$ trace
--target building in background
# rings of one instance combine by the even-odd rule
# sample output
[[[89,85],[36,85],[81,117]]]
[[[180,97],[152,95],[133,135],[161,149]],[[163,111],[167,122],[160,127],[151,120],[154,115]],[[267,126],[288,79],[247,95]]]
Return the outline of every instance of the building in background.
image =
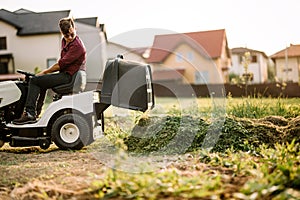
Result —
[[[298,83],[300,74],[299,75],[300,67],[300,45],[296,45],[290,44],[290,46],[272,55],[271,54],[271,59],[274,61],[275,65],[276,72],[276,76],[279,81],[288,82],[293,82]]]
[[[228,72],[231,65],[231,58],[226,35],[225,29],[221,29],[219,30],[215,30],[196,32],[177,34],[156,35],[149,55],[146,61],[152,65],[153,69],[153,79],[161,81],[170,81],[174,80],[178,82],[193,84],[217,84],[229,82]]]
[[[140,49],[141,48],[130,48],[113,42],[109,42],[109,40],[106,45],[106,53],[107,59],[113,59],[115,58],[120,54],[124,56],[124,59],[131,60],[144,63],[145,61],[144,57],[142,55],[145,50],[144,48]]]
[[[267,55],[264,52],[251,49],[247,48],[239,47],[237,48],[232,48],[231,51],[231,56],[232,66],[229,72],[232,74],[234,74],[239,77],[243,76],[244,73],[245,75],[245,69],[243,63],[243,56],[244,58],[246,52],[250,52],[250,62],[248,66],[248,73],[252,74],[252,78],[250,82],[251,83],[264,83],[268,81],[268,63],[269,59]]]
[[[42,70],[50,66],[58,60],[60,56],[61,42],[62,37],[58,25],[59,19],[66,17],[72,17],[70,10],[46,12],[35,12],[24,9],[20,9],[14,12],[11,12],[1,8],[0,13],[0,74],[15,74],[17,69],[21,69],[25,71],[33,72],[37,68]],[[84,42],[87,50],[87,73],[88,81],[94,82],[99,81],[104,70],[104,63],[106,60],[105,44],[106,46],[106,34],[103,24],[99,24],[98,20],[96,17],[90,18],[75,19],[77,29],[77,33]]]

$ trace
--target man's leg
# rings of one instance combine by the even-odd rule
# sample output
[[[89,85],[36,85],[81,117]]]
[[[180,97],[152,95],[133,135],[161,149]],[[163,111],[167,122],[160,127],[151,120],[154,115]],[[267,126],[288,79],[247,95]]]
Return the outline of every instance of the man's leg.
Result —
[[[37,103],[39,108],[41,102],[43,104],[45,96],[47,89],[55,87],[55,86],[68,83],[71,79],[71,75],[64,73],[56,73],[54,74],[45,74],[47,75],[33,77],[30,82],[28,94],[27,99],[25,106],[27,112],[36,116],[36,114]],[[37,101],[39,97],[39,102],[37,102]]]
[[[25,111],[31,115],[32,116],[36,116],[36,104],[39,94],[41,90],[41,88],[37,85],[35,84],[34,79],[31,79],[29,83],[29,86],[28,93],[25,105]]]
[[[45,92],[48,88],[56,87],[55,86],[63,84],[70,82],[71,78],[72,77],[68,74],[64,73],[56,73],[54,74],[45,74],[47,75],[33,77],[30,79],[28,93],[25,106],[25,111],[26,111],[21,117],[21,118],[14,120],[13,123],[18,124],[34,123],[36,120],[36,112],[37,100],[41,92]]]
[[[22,82],[18,83],[17,84],[17,85],[21,92],[21,96],[15,108],[15,118],[20,118],[23,113],[23,111],[24,109],[27,96],[28,86]]]
[[[46,89],[42,89],[40,92],[40,94],[37,101],[36,110],[36,117],[38,118],[41,113],[42,109],[42,108],[44,104],[45,99],[47,90]]]

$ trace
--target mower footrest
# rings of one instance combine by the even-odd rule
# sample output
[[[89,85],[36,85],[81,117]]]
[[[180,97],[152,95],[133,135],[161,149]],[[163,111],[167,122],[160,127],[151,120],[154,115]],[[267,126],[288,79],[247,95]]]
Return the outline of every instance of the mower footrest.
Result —
[[[11,137],[11,139],[10,146],[15,147],[21,147],[36,146],[40,146],[41,142],[46,141],[50,141],[50,137],[40,137],[34,138],[26,137],[15,136]]]

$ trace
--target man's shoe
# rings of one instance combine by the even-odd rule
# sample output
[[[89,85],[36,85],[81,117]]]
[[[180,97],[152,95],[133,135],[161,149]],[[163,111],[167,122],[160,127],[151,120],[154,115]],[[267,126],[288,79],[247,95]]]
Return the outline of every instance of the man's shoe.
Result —
[[[13,120],[12,123],[17,125],[21,125],[26,124],[34,123],[36,122],[36,118],[29,113],[28,112],[24,112],[20,118],[18,119]]]

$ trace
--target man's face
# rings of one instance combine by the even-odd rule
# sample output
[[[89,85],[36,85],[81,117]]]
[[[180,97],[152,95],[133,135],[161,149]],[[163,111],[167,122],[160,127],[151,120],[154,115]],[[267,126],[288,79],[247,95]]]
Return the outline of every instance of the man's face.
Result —
[[[63,36],[67,43],[68,43],[72,41],[73,41],[76,36],[76,32],[74,28],[72,27],[69,29],[69,33],[67,33],[63,34]]]

